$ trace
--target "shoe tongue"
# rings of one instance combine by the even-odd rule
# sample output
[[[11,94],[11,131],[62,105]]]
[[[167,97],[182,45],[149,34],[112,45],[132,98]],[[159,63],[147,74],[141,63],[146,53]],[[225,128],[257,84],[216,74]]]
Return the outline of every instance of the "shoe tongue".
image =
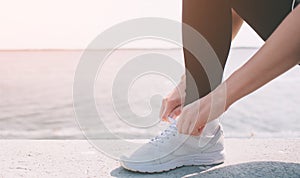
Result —
[[[173,124],[175,123],[176,125],[177,121],[177,120],[170,117],[168,117],[169,122]]]

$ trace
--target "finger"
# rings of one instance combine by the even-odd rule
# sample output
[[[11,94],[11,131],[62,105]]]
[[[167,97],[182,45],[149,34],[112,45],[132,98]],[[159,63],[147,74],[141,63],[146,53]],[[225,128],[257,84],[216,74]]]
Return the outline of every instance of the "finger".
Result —
[[[177,107],[170,112],[169,117],[173,118],[171,119],[177,119],[175,118],[179,115],[175,114],[179,111],[177,111],[179,107],[180,108],[179,106]]]
[[[196,117],[194,118],[189,119],[191,120],[190,123],[188,130],[188,133],[191,135],[197,134],[198,130],[197,124],[196,126],[197,121]]]
[[[166,99],[164,99],[163,98],[162,103],[159,116],[160,116],[161,119],[163,114],[163,113],[165,109],[166,101]]]
[[[169,115],[170,118],[175,119],[176,117],[176,115],[172,113]]]
[[[164,116],[165,114],[164,113],[166,109],[168,106],[167,107],[168,101],[167,97],[166,99],[163,100],[162,103],[160,114],[160,117],[162,121],[166,122],[170,122],[168,118],[168,116]]]
[[[191,121],[189,131],[191,134],[191,135],[196,136],[200,135],[204,126],[201,123],[200,119],[196,119],[197,118],[199,117],[200,113],[198,113],[195,119],[193,119],[191,119]]]
[[[181,114],[182,110],[182,108],[183,107],[180,106],[176,107],[172,112],[171,110],[170,116],[175,119],[177,117]]]
[[[207,117],[204,116],[202,117],[201,118],[196,120],[195,125],[195,129],[199,129],[204,128],[207,123],[207,119],[204,119]]]
[[[170,101],[166,103],[164,113],[163,111],[162,117],[163,119],[167,119],[172,111],[175,110],[173,109],[179,106],[175,106],[174,103],[175,102]]]
[[[188,131],[189,135],[193,135],[198,134],[198,129],[195,129],[195,125],[192,123],[193,121],[190,123]]]
[[[182,127],[183,121],[182,117],[180,117],[177,122],[176,126],[179,133],[182,133]]]
[[[194,129],[191,135],[196,136],[200,136],[202,134],[204,127],[200,128],[198,128]]]
[[[187,118],[185,118],[183,123],[182,126],[182,133],[188,135],[190,135],[191,132],[189,131],[190,123],[189,119]]]
[[[203,127],[198,129],[198,133],[200,133],[198,135],[200,136],[202,134],[205,127],[204,125]]]
[[[201,134],[201,133],[197,131],[198,132],[192,132],[191,136],[200,136]]]
[[[174,114],[177,116],[179,116],[181,114],[182,110],[182,106],[179,106],[176,110],[175,112],[174,110]]]
[[[179,105],[175,110],[171,111],[171,114],[170,112],[169,117],[174,118],[172,119],[176,119],[180,114],[181,112],[181,108]]]

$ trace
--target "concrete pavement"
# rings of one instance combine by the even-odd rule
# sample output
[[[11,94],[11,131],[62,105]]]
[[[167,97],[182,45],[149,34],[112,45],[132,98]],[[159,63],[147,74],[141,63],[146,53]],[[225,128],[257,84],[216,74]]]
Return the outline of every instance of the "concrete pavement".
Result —
[[[118,162],[106,156],[99,152],[85,140],[14,140],[0,140],[0,177],[31,177],[29,178],[38,177],[111,177],[166,177],[300,177],[300,139],[225,139],[225,143],[227,154],[227,158],[225,163],[211,168],[195,166],[191,167],[183,167],[166,173],[156,174],[140,174],[127,171],[120,167]]]

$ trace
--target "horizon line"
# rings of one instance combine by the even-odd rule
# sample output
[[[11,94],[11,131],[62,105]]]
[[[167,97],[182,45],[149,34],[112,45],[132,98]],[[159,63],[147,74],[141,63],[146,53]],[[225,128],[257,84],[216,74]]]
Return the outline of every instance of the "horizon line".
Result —
[[[84,50],[93,51],[98,51],[115,50],[111,48],[103,49],[89,49],[73,48],[75,49],[69,48],[40,48],[42,49],[37,48],[35,49],[0,49],[0,52],[23,52],[40,51],[49,51],[47,52],[56,51],[86,51]],[[179,50],[182,48],[120,48],[116,50]],[[231,47],[231,49],[258,49],[261,47],[255,46],[244,46],[240,47]]]

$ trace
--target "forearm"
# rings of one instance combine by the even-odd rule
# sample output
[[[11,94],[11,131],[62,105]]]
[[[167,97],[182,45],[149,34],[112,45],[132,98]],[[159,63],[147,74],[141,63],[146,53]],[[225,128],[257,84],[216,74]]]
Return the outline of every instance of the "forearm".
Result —
[[[285,72],[294,66],[299,63],[300,57],[300,33],[299,35],[300,23],[299,19],[300,17],[300,11],[299,7],[290,14],[278,28],[268,40],[258,53],[251,58],[246,64],[235,72],[223,85],[226,85],[227,89],[227,108],[233,103],[248,94],[256,90],[267,83]]]

